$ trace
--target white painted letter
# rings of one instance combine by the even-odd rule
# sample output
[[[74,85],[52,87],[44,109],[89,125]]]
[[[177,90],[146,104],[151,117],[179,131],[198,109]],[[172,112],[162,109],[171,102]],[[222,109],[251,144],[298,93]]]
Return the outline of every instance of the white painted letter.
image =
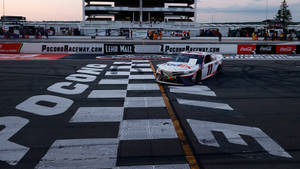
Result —
[[[40,95],[38,96],[34,96],[26,100],[22,103],[16,106],[16,109],[27,112],[43,116],[48,116],[55,115],[63,113],[69,109],[73,103],[73,101],[72,100],[60,97],[48,95]],[[39,102],[46,102],[51,103],[56,105],[52,107],[44,105],[38,105]]]
[[[107,65],[101,64],[88,64],[90,65],[86,65],[86,67],[95,68],[101,69],[102,68],[106,68]]]
[[[66,80],[80,82],[92,82],[96,80],[96,76],[89,75],[85,74],[73,74],[71,75],[67,77],[66,76]]]
[[[24,155],[28,152],[29,148],[12,142],[8,141],[11,137],[24,127],[29,121],[29,120],[19,117],[1,117],[0,120],[0,125],[3,125],[5,128],[2,130],[0,130],[0,161],[4,161],[11,165],[15,165],[22,159]]]
[[[100,69],[85,67],[82,68],[76,72],[81,73],[96,75],[100,75],[103,70],[104,69]]]
[[[61,83],[56,83],[53,85],[47,88],[49,89],[46,90],[53,92],[63,94],[70,95],[74,95],[83,93],[89,86],[84,84],[78,84],[74,85],[73,89],[67,89],[62,87],[70,87],[72,84],[72,82],[59,82]]]
[[[222,132],[229,142],[233,144],[243,145],[247,146],[248,145],[243,139],[240,135],[243,135],[250,136],[254,139],[270,154],[276,156],[288,158],[292,158],[293,157],[289,154],[259,128],[249,127],[245,126],[235,125],[219,123],[187,119],[188,122],[197,138],[200,143],[204,145],[216,147],[221,147],[211,131],[215,131]]]

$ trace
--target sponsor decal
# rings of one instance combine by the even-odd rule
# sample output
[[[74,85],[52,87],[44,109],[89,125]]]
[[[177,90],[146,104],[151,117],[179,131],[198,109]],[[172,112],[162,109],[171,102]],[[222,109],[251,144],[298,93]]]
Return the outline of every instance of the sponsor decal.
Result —
[[[296,48],[296,54],[300,54],[300,45],[297,45]]]
[[[276,54],[276,46],[274,45],[257,45],[256,50],[256,54]]]
[[[236,54],[254,54],[254,53],[256,49],[256,45],[238,45],[238,53]]]
[[[13,54],[17,53],[21,53],[20,52],[22,45],[21,43],[0,43],[0,53],[8,53],[6,54],[10,53]]]
[[[68,55],[64,54],[0,54],[0,60],[56,60],[64,57]]]
[[[125,44],[124,45],[118,44],[105,44],[104,47],[105,50],[104,51],[105,54],[133,54],[135,53],[135,49],[134,45],[128,44],[129,45]]]
[[[183,68],[191,69],[191,66],[185,64],[181,64],[177,66]]]
[[[279,54],[295,54],[296,52],[296,45],[277,45],[276,48],[276,53]]]

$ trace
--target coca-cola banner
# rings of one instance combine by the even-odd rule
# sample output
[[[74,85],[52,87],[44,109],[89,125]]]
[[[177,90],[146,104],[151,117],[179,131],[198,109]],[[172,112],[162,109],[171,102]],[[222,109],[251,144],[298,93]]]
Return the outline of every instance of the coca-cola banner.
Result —
[[[296,45],[277,45],[276,48],[276,54],[296,54]]]
[[[297,45],[296,48],[296,54],[300,54],[300,45]]]
[[[256,48],[256,54],[276,54],[276,45],[257,45]]]
[[[237,54],[254,54],[254,53],[256,49],[256,45],[241,44],[240,45],[239,43],[238,48]]]

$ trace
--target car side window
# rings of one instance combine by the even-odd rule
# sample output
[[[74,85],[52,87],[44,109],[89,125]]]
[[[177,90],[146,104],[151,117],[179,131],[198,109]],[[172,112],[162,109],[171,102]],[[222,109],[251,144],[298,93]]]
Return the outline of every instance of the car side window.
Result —
[[[206,64],[212,61],[211,59],[211,55],[207,55],[205,58],[204,64],[205,63]]]

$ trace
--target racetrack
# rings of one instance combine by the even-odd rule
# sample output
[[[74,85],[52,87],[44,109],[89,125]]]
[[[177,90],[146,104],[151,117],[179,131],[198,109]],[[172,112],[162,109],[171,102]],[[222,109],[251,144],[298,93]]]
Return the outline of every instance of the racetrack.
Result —
[[[181,143],[169,114],[170,109],[166,103],[163,92],[155,82],[150,62],[141,60],[130,61],[106,60],[95,60],[96,56],[61,56],[52,61],[39,59],[35,60],[0,61],[0,104],[0,153],[0,168],[11,169],[17,168],[26,169],[36,168],[43,169],[55,168],[60,169],[83,168],[146,169],[150,168],[177,169],[189,168],[189,162],[186,157],[186,152]],[[191,87],[177,87],[163,86],[172,109],[180,123],[200,169],[264,169],[268,168],[283,169],[300,169],[300,135],[298,131],[300,127],[298,122],[300,106],[300,61],[281,58],[272,58],[260,60],[238,60],[233,58],[225,61],[223,73],[202,83]],[[150,61],[155,66],[166,61]]]

